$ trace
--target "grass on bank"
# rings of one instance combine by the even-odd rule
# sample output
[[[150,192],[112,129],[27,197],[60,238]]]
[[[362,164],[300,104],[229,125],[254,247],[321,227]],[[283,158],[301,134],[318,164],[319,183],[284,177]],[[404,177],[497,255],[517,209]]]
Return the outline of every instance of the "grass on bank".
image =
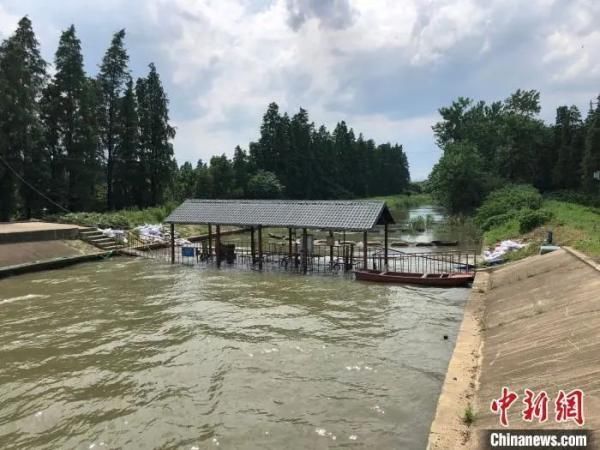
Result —
[[[148,223],[152,224],[161,223],[170,213],[175,208],[175,204],[169,203],[161,206],[143,209],[127,209],[111,212],[87,212],[69,213],[52,216],[51,219],[58,222],[75,224],[85,226],[104,228],[127,229],[133,228],[136,226]]]
[[[531,231],[523,232],[521,225],[521,216],[516,214],[487,229],[484,233],[484,245],[492,245],[499,241],[507,239],[525,239],[533,244],[521,250],[508,255],[508,260],[516,260],[537,253],[538,248],[545,240],[549,230],[553,231],[553,242],[558,245],[570,246],[596,259],[600,259],[600,208],[592,207],[569,202],[546,199],[541,202],[540,209],[548,213],[548,219],[541,225],[534,227]]]

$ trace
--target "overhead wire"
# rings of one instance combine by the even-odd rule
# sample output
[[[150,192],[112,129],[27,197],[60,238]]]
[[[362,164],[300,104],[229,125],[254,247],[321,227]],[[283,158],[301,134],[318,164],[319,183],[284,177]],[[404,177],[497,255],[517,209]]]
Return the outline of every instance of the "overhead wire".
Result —
[[[45,199],[50,203],[62,210],[68,213],[72,212],[71,211],[59,204],[54,201],[41,192],[30,183],[18,173],[18,171],[13,168],[6,160],[1,154],[0,159],[7,169],[14,173],[14,174],[21,182],[27,186],[33,191]]]

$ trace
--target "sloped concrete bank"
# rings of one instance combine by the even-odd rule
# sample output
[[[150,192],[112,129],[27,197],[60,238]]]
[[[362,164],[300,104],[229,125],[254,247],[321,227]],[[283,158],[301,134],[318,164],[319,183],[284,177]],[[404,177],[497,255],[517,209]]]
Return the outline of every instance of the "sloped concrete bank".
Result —
[[[515,429],[532,428],[576,428],[574,423],[555,423],[553,412],[553,401],[559,390],[583,389],[584,393],[585,428],[593,431],[595,442],[600,442],[600,267],[587,257],[567,247],[552,253],[532,257],[488,271],[478,273],[469,299],[430,431],[428,449],[483,448],[483,430],[499,427],[498,417],[489,410],[491,401],[500,396],[503,385],[522,396],[509,411],[510,427]],[[525,388],[538,392],[545,390],[550,398],[549,408],[550,419],[544,423],[521,421],[522,397]],[[474,413],[474,422],[469,425],[462,421],[469,406]]]

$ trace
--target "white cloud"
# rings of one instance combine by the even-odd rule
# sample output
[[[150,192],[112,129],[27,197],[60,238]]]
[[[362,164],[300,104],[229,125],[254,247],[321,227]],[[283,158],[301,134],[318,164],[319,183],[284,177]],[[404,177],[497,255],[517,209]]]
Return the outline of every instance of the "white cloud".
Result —
[[[514,88],[540,88],[546,117],[553,117],[554,100],[584,106],[587,99],[597,96],[600,67],[597,56],[600,52],[600,0],[402,0],[269,0],[113,0],[93,3],[70,0],[64,12],[32,0],[7,0],[0,7],[0,35],[11,32],[21,14],[30,13],[43,46],[54,51],[59,31],[74,22],[81,33],[88,33],[83,48],[103,49],[109,43],[109,30],[128,27],[127,43],[133,66],[141,57],[155,60],[172,101],[171,107],[178,129],[175,145],[178,161],[204,159],[224,151],[231,154],[236,143],[245,146],[257,137],[261,118],[269,102],[276,101],[283,110],[293,113],[301,106],[308,110],[313,121],[331,126],[343,119],[358,132],[376,140],[404,143],[412,166],[425,174],[438,154],[433,148],[432,124],[437,120],[437,109],[459,95],[489,99],[505,99]],[[135,9],[136,16],[131,19],[120,14],[124,8]],[[102,55],[94,54],[92,61],[95,65]],[[94,34],[96,22],[102,30]]]

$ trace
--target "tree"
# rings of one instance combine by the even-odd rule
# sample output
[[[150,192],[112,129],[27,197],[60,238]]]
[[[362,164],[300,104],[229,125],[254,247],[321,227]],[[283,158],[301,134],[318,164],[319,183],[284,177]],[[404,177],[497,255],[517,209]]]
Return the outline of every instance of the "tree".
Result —
[[[58,48],[55,57],[55,65],[56,71],[53,79],[44,92],[42,106],[46,135],[46,143],[51,160],[51,193],[58,202],[66,204],[73,211],[91,209],[94,203],[94,191],[89,179],[94,179],[94,173],[97,168],[98,139],[95,118],[94,87],[84,73],[80,41],[77,36],[73,25],[61,34]]]
[[[111,44],[103,58],[98,77],[98,82],[100,90],[100,102],[98,106],[99,129],[105,155],[106,167],[107,207],[112,210],[115,206],[113,193],[114,187],[114,176],[115,162],[117,158],[116,151],[119,141],[119,129],[118,120],[120,104],[120,99],[130,75],[127,66],[129,58],[124,47],[125,30],[123,29],[113,35]]]
[[[40,114],[39,100],[46,82],[46,64],[40,54],[38,42],[33,31],[29,17],[24,17],[19,21],[17,29],[0,47],[0,221],[8,221],[15,211],[17,204],[16,187],[17,176],[14,172],[20,173],[27,183],[20,183],[20,193],[25,215],[28,219],[46,203],[36,190],[42,192],[47,191],[48,183],[48,155],[43,144],[43,131]]]
[[[124,95],[120,100],[118,115],[118,140],[115,148],[114,167],[114,197],[115,207],[120,208],[143,204],[146,185],[143,172],[140,163],[140,153],[139,149],[140,137],[137,103],[132,80],[128,79]]]
[[[314,170],[315,162],[312,143],[312,135],[314,131],[314,124],[309,122],[308,112],[304,109],[300,108],[298,113],[293,116],[290,122],[289,131],[290,144],[289,155],[286,161],[289,166],[287,173],[286,195],[292,198],[313,198],[313,186],[319,183],[320,180],[316,179]]]
[[[251,173],[250,163],[249,158],[246,152],[238,146],[236,146],[232,163],[234,182],[234,196],[242,198],[246,195],[246,190]]]
[[[429,181],[433,195],[452,213],[467,211],[471,211],[479,205],[485,196],[489,192],[481,158],[475,146],[467,142],[457,142],[446,145],[443,155],[432,171]]]
[[[189,198],[193,198],[195,194],[196,182],[196,174],[193,167],[191,163],[186,161],[178,170],[176,182],[175,193],[175,199],[178,201],[182,201]]]
[[[158,205],[163,199],[163,192],[170,179],[170,168],[174,154],[172,145],[170,141],[175,137],[175,130],[169,123],[168,99],[165,93],[155,66],[152,62],[149,66],[150,71],[147,77],[138,79],[136,89],[139,106],[139,111],[141,134],[141,154],[142,164],[146,172],[149,182],[150,198],[149,205]]]
[[[280,198],[283,192],[284,188],[279,181],[274,173],[262,170],[259,170],[256,174],[251,177],[248,183],[248,193],[250,198],[261,199],[271,199]]]
[[[213,185],[211,173],[208,168],[206,164],[201,161],[203,160],[198,160],[195,172],[196,181],[195,186],[195,192],[194,196],[197,198],[205,198],[217,197],[213,193]]]
[[[597,195],[600,191],[600,181],[594,178],[594,173],[600,170],[600,96],[598,97],[599,102],[595,110],[590,112],[585,142],[585,146],[581,168],[582,177],[581,181],[583,190],[588,193]]]
[[[209,168],[210,178],[212,182],[212,198],[226,198],[230,197],[233,190],[233,171],[232,164],[224,153],[220,156],[214,156],[211,158]]]
[[[554,143],[556,151],[556,158],[552,176],[554,188],[563,189],[573,189],[579,186],[581,179],[581,167],[583,143],[582,140],[583,136],[582,129],[583,125],[580,112],[576,106],[562,106],[557,109],[556,118],[556,122],[554,128]],[[555,156],[549,154],[548,157]]]

